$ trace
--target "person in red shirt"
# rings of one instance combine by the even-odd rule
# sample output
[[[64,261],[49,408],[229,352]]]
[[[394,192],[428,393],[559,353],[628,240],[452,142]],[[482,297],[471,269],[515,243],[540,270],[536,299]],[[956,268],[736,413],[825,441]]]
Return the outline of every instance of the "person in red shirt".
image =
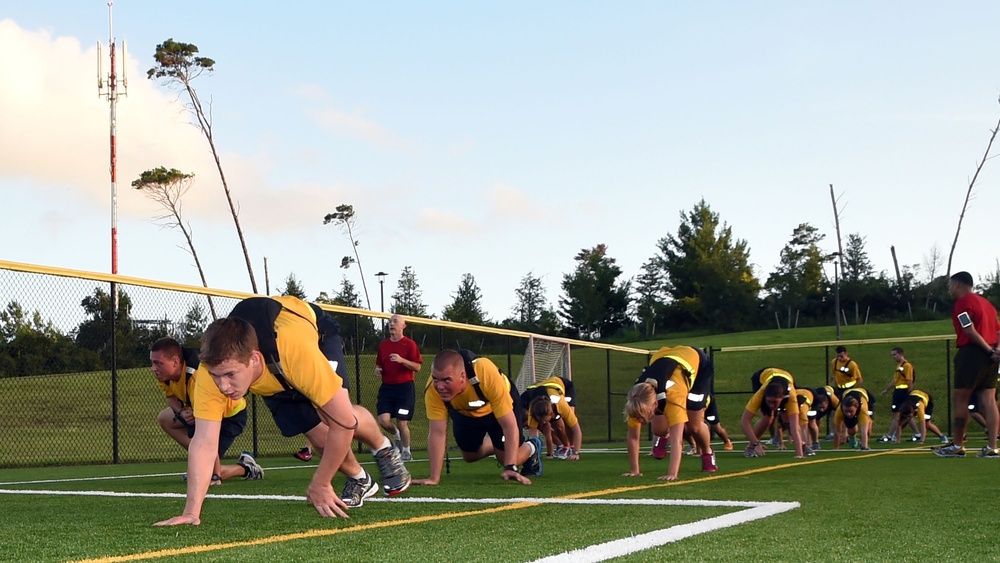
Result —
[[[376,358],[376,373],[382,380],[377,399],[377,418],[380,426],[393,436],[403,461],[408,461],[412,459],[409,423],[412,419],[415,405],[415,394],[414,375],[421,369],[423,360],[417,345],[413,340],[403,335],[406,324],[402,316],[394,313],[390,318],[388,325],[390,337],[380,343]],[[392,418],[397,419],[394,425]]]
[[[1000,421],[995,394],[998,377],[998,367],[996,362],[1000,354],[997,349],[1000,326],[995,308],[988,300],[973,292],[973,278],[968,272],[962,271],[951,276],[948,286],[949,292],[955,301],[952,318],[957,337],[956,342],[957,351],[954,358],[955,382],[953,394],[954,430],[952,443],[931,449],[939,457],[965,457],[966,426],[968,421],[970,399],[974,392],[979,400],[982,413],[987,423],[988,445],[980,450],[978,457],[1000,458],[1000,452],[997,448],[997,434]]]

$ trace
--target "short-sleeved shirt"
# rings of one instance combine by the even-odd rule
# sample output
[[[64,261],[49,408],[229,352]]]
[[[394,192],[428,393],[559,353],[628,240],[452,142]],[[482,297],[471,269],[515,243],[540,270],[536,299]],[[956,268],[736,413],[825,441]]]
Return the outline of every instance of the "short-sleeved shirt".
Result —
[[[837,397],[833,388],[827,385],[827,386],[818,387],[814,392],[813,404],[815,404],[817,396],[821,395],[826,396],[828,400],[826,409],[821,411],[817,410],[813,411],[813,414],[810,414],[810,419],[815,420],[825,416],[832,410],[839,408],[840,399]]]
[[[193,404],[191,400],[194,396],[196,369],[189,370],[186,362],[182,367],[182,377],[176,381],[170,381],[166,383],[157,380],[157,384],[166,397],[173,397],[180,401],[183,406],[192,407]],[[246,401],[244,398],[234,401],[226,397],[226,404],[222,417],[227,418],[233,416],[246,408]],[[205,377],[211,377],[205,374]]]
[[[284,308],[275,319],[274,328],[277,335],[276,344],[285,379],[295,389],[310,400],[317,408],[330,401],[342,385],[342,379],[336,372],[334,367],[319,348],[315,313],[305,301],[289,296],[272,297],[281,303]],[[196,418],[217,421],[221,420],[225,402],[229,399],[221,392],[203,363],[195,374],[196,384],[194,390]],[[250,385],[249,391],[264,397],[271,396],[286,390],[265,364],[261,376]]]
[[[562,418],[567,427],[575,427],[579,423],[574,410],[566,400],[566,393],[565,384],[561,377],[555,376],[529,387],[526,391],[537,390],[537,396],[541,396],[542,392],[546,393],[549,399],[554,406],[557,415]],[[538,422],[531,414],[530,409],[527,412],[527,423],[530,428],[538,428]]]
[[[669,426],[685,423],[689,420],[687,413],[688,396],[702,366],[702,353],[695,348],[688,346],[678,346],[676,347],[662,347],[652,355],[650,363],[640,376],[636,383],[649,382],[655,383],[658,403],[656,414],[665,414]],[[630,417],[628,421],[629,428],[641,426],[638,420]]]
[[[926,410],[931,401],[930,395],[923,391],[914,389],[910,394],[907,400],[914,404],[915,410],[915,414],[914,416],[916,420],[924,420],[925,418]]]
[[[381,370],[381,379],[384,384],[397,384],[413,382],[415,372],[401,363],[390,361],[389,356],[394,353],[405,359],[422,365],[423,359],[416,342],[404,335],[400,340],[395,342],[390,339],[383,340],[379,346],[376,357],[376,364]]]
[[[779,408],[785,408],[786,412],[799,416],[798,405],[796,401],[788,401],[788,398],[796,395],[796,391],[792,375],[787,371],[777,368],[766,368],[760,372],[760,377],[761,387],[754,394],[748,402],[746,406],[746,410],[752,413],[756,413],[760,411],[764,401],[766,388],[772,379],[776,378],[787,382],[787,390],[788,394],[784,397]]]
[[[837,408],[834,418],[835,425],[845,424],[848,428],[852,428],[859,424],[869,423],[871,419],[869,415],[869,399],[866,390],[860,388],[856,388],[845,393],[841,403],[849,396],[853,395],[858,398],[860,404],[856,416],[849,419],[846,418],[841,408]]]
[[[459,414],[473,418],[477,418],[492,415],[498,418],[513,412],[514,408],[509,379],[501,373],[498,367],[488,358],[481,357],[473,360],[472,365],[486,401],[480,399],[471,381],[462,392],[453,397],[450,402],[451,406]],[[425,388],[425,404],[428,420],[448,420],[448,407],[434,388],[433,383],[433,374],[428,379]]]
[[[896,389],[908,389],[913,384],[914,378],[914,373],[912,364],[905,360],[898,364],[894,371],[893,380],[893,387]]]
[[[831,363],[831,368],[836,386],[841,389],[848,389],[857,385],[857,381],[861,378],[861,372],[857,363],[853,360],[849,358],[846,362],[841,362],[838,358],[834,358]]]
[[[968,313],[973,323],[974,328],[991,347],[996,347],[1000,325],[995,307],[985,298],[977,294],[969,292],[955,302],[952,317],[953,325],[957,335],[956,346],[963,347],[972,343],[958,320],[958,315],[963,312]]]

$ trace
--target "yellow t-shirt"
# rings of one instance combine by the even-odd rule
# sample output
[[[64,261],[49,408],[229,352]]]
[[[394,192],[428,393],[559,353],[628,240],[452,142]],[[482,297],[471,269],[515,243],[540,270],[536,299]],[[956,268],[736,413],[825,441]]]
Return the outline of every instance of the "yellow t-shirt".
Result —
[[[557,415],[563,419],[567,427],[573,427],[577,425],[578,421],[574,409],[567,403],[565,395],[565,387],[562,378],[555,376],[531,386],[527,389],[543,388],[547,391],[549,398],[556,410]],[[538,428],[538,422],[528,410],[527,415],[527,423],[530,428]]]
[[[849,358],[846,362],[842,362],[838,359],[834,358],[831,363],[831,369],[833,373],[836,386],[842,389],[848,389],[854,387],[861,376],[860,368],[856,362]]]
[[[764,401],[764,394],[767,386],[773,378],[787,380],[788,384],[788,393],[782,401],[779,409],[783,407],[787,409],[787,412],[798,415],[798,407],[797,402],[793,401],[789,402],[788,398],[796,395],[796,390],[792,375],[787,371],[777,368],[766,368],[761,373],[760,377],[761,387],[754,394],[748,402],[746,406],[746,410],[752,413],[758,413]]]
[[[481,390],[487,401],[480,400],[471,381],[462,392],[453,397],[450,403],[457,412],[467,417],[478,418],[492,414],[499,418],[513,411],[513,399],[510,393],[510,381],[489,358],[476,358],[472,363],[475,374],[479,381]],[[434,388],[433,375],[428,377],[425,387],[425,405],[428,420],[448,420],[448,407]]]
[[[858,388],[850,391],[844,394],[844,400],[849,394],[853,394],[859,397],[860,404],[858,409],[858,413],[853,419],[847,420],[841,408],[837,408],[834,418],[835,425],[846,424],[849,428],[858,424],[862,424],[870,422],[868,396],[866,390]]]
[[[907,389],[913,382],[913,366],[909,362],[904,360],[903,362],[899,363],[894,371],[893,382],[893,387],[896,389]]]
[[[652,355],[649,366],[652,367],[658,360],[671,360],[676,363],[674,369],[669,373],[646,369],[636,383],[647,381],[655,382],[657,390],[658,407],[657,414],[665,414],[669,426],[685,423],[689,420],[687,413],[687,399],[700,367],[700,355],[695,348],[688,346],[678,346],[676,347],[662,347]],[[632,428],[642,426],[639,421],[630,417],[627,425]]]
[[[295,297],[281,296],[272,298],[282,303],[285,309],[280,312],[274,323],[278,353],[286,381],[295,389],[310,399],[314,406],[319,407],[329,402],[344,383],[332,364],[319,349],[315,313],[307,303]],[[219,421],[224,409],[223,404],[229,399],[219,390],[203,363],[196,373],[196,384],[194,390],[196,418]],[[251,384],[249,391],[261,396],[270,396],[286,390],[265,364],[261,376]]]

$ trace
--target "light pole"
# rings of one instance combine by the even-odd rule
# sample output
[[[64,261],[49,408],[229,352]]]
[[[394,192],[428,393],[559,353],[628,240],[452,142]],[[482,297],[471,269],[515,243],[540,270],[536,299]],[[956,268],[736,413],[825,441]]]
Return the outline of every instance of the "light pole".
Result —
[[[383,271],[380,271],[374,275],[379,279],[380,289],[380,312],[384,312],[384,279],[388,274]],[[385,336],[385,320],[383,317],[382,322],[382,331],[383,339]]]
[[[836,340],[840,341],[841,337],[840,302],[839,285],[839,279],[838,266],[840,257],[840,253],[835,253],[830,256],[835,257],[834,264],[834,269],[835,277],[834,284],[835,296]]]

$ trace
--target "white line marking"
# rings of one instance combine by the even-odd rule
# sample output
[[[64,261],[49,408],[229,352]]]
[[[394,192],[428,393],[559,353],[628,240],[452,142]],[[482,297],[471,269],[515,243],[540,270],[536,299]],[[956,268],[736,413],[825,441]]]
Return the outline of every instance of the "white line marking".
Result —
[[[631,554],[640,551],[657,547],[696,535],[764,518],[800,507],[798,502],[769,502],[759,504],[755,507],[740,511],[687,524],[679,525],[623,539],[603,543],[536,560],[532,563],[585,563],[598,562]]]

